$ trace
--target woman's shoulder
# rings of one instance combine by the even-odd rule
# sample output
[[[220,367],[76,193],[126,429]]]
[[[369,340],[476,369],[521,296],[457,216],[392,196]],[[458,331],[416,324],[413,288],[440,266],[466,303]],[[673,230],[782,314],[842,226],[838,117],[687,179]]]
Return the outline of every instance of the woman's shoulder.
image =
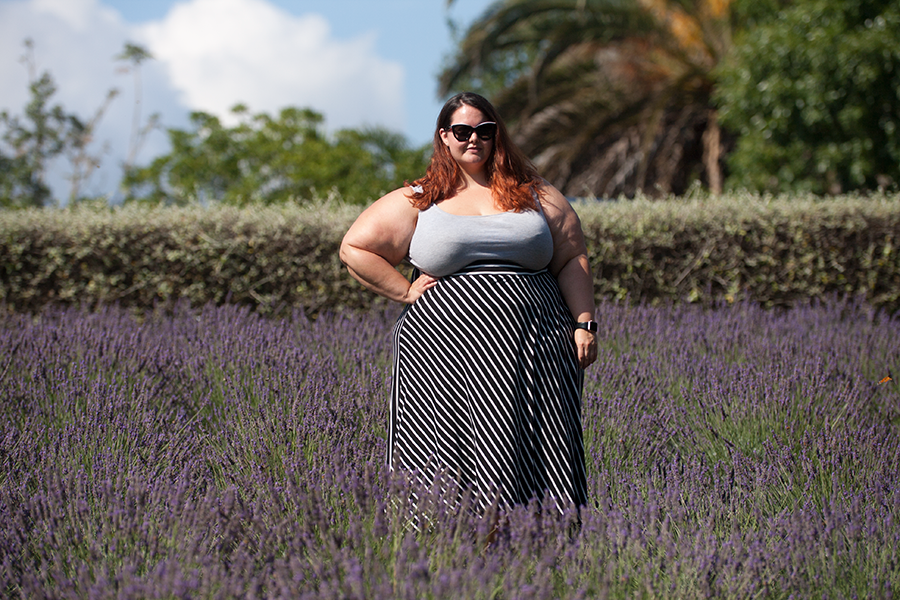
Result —
[[[546,180],[541,179],[538,185],[538,198],[543,211],[552,215],[561,214],[566,214],[573,211],[570,203],[564,195]]]
[[[344,242],[374,251],[399,262],[406,253],[410,239],[417,223],[418,211],[411,203],[412,194],[407,186],[392,191],[379,198],[365,209],[358,217],[345,235]]]
[[[357,219],[357,223],[361,225],[376,226],[380,228],[413,228],[417,219],[418,211],[412,204],[412,192],[409,187],[403,187],[394,190],[380,197],[366,208]]]
[[[413,197],[416,192],[413,186],[404,186],[387,193],[373,203],[372,207],[379,207],[388,208],[395,210],[413,213],[417,212],[412,203]]]

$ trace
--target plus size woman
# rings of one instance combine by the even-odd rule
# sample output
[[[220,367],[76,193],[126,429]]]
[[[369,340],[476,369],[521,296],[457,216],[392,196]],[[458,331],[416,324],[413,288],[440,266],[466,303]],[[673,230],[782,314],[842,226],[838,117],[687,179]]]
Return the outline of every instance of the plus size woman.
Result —
[[[549,494],[559,508],[586,503],[586,484],[581,419],[582,373],[597,357],[592,280],[580,223],[568,200],[538,176],[533,166],[516,148],[491,103],[475,93],[461,93],[448,100],[438,117],[432,161],[422,178],[377,200],[361,214],[344,237],[340,257],[355,279],[377,294],[407,304],[393,331],[393,370],[390,413],[389,466],[412,473],[425,485],[443,472],[473,492],[482,509],[495,501],[505,508]],[[416,268],[410,282],[395,268],[406,259]]]

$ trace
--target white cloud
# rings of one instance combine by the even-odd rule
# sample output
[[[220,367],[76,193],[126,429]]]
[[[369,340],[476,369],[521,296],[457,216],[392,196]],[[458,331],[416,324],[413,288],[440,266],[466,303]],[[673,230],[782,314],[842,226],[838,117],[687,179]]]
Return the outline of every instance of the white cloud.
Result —
[[[312,108],[324,114],[329,129],[379,124],[398,131],[405,127],[402,66],[376,57],[374,35],[345,41],[335,39],[326,20],[316,15],[292,16],[264,0],[191,0],[175,6],[163,20],[146,25],[142,34],[153,54],[165,64],[174,87],[180,92],[182,101],[192,108],[226,116],[234,104],[242,101],[254,112],[273,112],[288,105]]]
[[[102,10],[95,0],[34,0],[30,2],[4,2],[0,6],[0,104],[5,108],[17,108],[27,100],[28,71],[20,59],[25,53],[23,42],[27,37],[33,40],[37,75],[48,69],[59,86],[59,98],[66,98],[68,108],[95,107],[105,94],[105,84],[112,81],[113,56],[127,35],[124,26],[116,21],[114,13]],[[103,36],[90,35],[91,30],[105,32]],[[78,105],[69,107],[72,102]]]

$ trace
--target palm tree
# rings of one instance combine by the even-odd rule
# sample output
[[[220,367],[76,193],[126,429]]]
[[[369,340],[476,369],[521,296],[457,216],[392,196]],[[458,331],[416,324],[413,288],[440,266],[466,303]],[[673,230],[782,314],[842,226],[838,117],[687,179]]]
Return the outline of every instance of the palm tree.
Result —
[[[440,77],[440,94],[467,87],[487,94],[508,121],[514,138],[534,161],[542,175],[568,195],[609,197],[641,191],[653,195],[681,193],[696,179],[701,179],[714,194],[722,191],[722,142],[711,97],[714,85],[713,70],[731,45],[730,0],[498,0],[466,31],[455,56]]]

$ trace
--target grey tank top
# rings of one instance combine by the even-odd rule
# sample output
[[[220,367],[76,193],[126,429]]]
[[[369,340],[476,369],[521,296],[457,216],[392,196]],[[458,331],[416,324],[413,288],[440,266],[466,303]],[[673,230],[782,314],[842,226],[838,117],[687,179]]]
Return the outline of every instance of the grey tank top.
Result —
[[[446,212],[435,204],[419,212],[416,228],[411,239],[408,256],[411,263],[421,271],[439,277],[449,275],[475,262],[486,261],[510,262],[532,270],[541,270],[549,264],[553,254],[552,234],[541,211],[532,210],[484,215],[454,215]]]

